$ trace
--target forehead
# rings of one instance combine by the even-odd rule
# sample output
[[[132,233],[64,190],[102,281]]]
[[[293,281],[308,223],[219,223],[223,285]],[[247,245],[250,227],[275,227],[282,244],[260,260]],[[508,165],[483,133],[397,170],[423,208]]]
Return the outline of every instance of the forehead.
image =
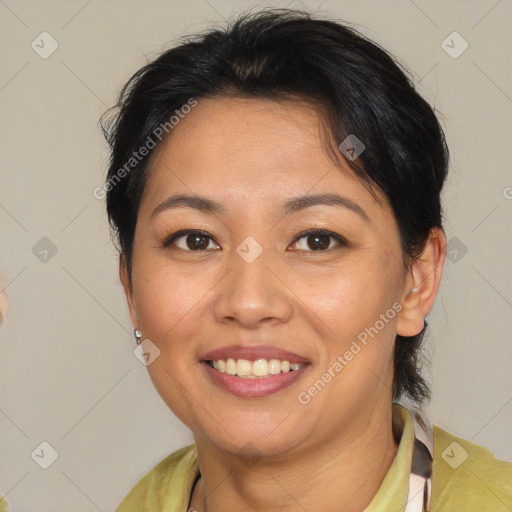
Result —
[[[285,163],[297,163],[307,154],[318,153],[322,143],[320,117],[312,105],[296,101],[276,101],[230,97],[199,99],[196,107],[179,121],[156,151],[159,157],[164,153],[175,158],[177,162],[193,162],[199,159],[208,163],[214,168],[230,166],[243,168],[249,158],[253,166],[259,162],[273,162],[272,168],[277,169]]]
[[[311,192],[323,192],[337,190],[347,195],[365,196],[365,202],[374,202],[374,199],[354,173],[341,159],[337,164],[326,151],[323,122],[318,111],[312,104],[296,101],[274,101],[259,99],[222,97],[199,99],[197,105],[175,125],[153,155],[144,197],[151,202],[161,199],[171,188],[206,195],[214,194],[218,200],[228,202],[239,202],[242,207],[247,201],[266,202],[282,201],[283,196],[291,196]]]

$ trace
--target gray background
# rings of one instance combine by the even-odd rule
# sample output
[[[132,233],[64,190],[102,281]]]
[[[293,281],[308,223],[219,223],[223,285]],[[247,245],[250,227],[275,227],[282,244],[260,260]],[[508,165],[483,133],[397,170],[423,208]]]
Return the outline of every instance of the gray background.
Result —
[[[109,238],[103,203],[93,197],[93,189],[102,184],[108,154],[97,125],[100,114],[115,101],[118,88],[131,74],[175,38],[221,22],[254,3],[234,0],[68,1],[0,0],[0,112],[1,118],[0,269],[9,299],[9,310],[0,329],[0,491],[7,496],[11,511],[111,511],[136,481],[165,455],[193,441],[190,432],[173,416],[153,388],[144,366],[133,356],[134,341],[117,270],[117,258]],[[444,195],[447,234],[451,244],[441,290],[430,317],[432,329],[429,341],[434,398],[427,410],[434,421],[454,433],[491,449],[501,459],[512,460],[512,272],[510,262],[512,247],[512,177],[510,160],[512,113],[511,0],[474,0],[313,1],[261,3],[257,5],[304,7],[347,20],[387,49],[415,73],[420,93],[440,110],[451,153],[451,173]],[[46,440],[59,455],[49,469],[42,469],[31,455]],[[456,30],[470,46],[455,59],[442,48],[443,41]],[[57,50],[45,59],[30,46],[34,40],[39,52],[52,48],[44,30],[59,44]],[[452,53],[461,50],[461,39],[451,39]]]

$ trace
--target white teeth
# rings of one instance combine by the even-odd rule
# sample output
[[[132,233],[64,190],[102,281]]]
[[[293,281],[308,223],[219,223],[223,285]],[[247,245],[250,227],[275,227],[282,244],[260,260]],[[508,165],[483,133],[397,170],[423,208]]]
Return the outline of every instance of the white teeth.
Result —
[[[268,367],[270,375],[271,374],[279,374],[281,371],[281,361],[277,359],[271,359],[269,362]]]
[[[298,370],[305,364],[301,363],[291,363],[286,360],[282,361],[277,359],[259,359],[252,361],[245,359],[240,359],[228,358],[226,361],[222,359],[210,361],[210,365],[216,370],[222,373],[226,373],[230,375],[236,375],[242,378],[264,378],[270,375],[276,375],[282,372],[285,373]]]
[[[228,358],[226,362],[226,373],[232,375],[236,375],[237,371],[237,365],[235,360],[231,358]]]
[[[269,366],[268,362],[264,359],[260,359],[255,361],[252,363],[252,375],[257,376],[267,376],[269,372]]]
[[[236,372],[239,377],[241,377],[248,376],[252,374],[252,365],[250,361],[248,360],[242,359],[238,359],[237,363],[236,364]]]

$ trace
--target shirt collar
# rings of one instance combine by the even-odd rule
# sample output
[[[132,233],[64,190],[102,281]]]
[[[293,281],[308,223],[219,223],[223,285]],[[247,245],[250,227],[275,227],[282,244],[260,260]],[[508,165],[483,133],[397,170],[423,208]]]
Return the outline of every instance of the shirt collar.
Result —
[[[412,418],[408,410],[399,404],[393,403],[393,417],[403,423],[403,430],[400,439],[397,453],[378,491],[364,512],[402,512],[405,508],[407,502],[409,479],[411,468],[411,463],[415,437]]]

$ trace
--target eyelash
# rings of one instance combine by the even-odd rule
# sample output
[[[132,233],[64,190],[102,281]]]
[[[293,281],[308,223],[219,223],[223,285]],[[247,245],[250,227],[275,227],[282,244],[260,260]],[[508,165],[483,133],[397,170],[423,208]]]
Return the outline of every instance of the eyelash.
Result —
[[[339,247],[345,247],[349,246],[349,242],[343,237],[331,231],[316,228],[318,229],[311,229],[303,231],[296,235],[292,243],[292,245],[297,243],[299,240],[315,234],[327,236],[335,240],[339,245]],[[166,238],[162,244],[162,248],[166,249],[171,248],[172,243],[176,240],[183,237],[194,234],[200,235],[208,238],[218,245],[214,238],[206,232],[201,230],[181,230]],[[323,253],[333,250],[330,246],[328,249],[322,250],[307,250],[299,249],[299,251],[315,253]],[[188,250],[190,249],[175,248],[178,250],[186,252],[204,252],[209,249]]]

